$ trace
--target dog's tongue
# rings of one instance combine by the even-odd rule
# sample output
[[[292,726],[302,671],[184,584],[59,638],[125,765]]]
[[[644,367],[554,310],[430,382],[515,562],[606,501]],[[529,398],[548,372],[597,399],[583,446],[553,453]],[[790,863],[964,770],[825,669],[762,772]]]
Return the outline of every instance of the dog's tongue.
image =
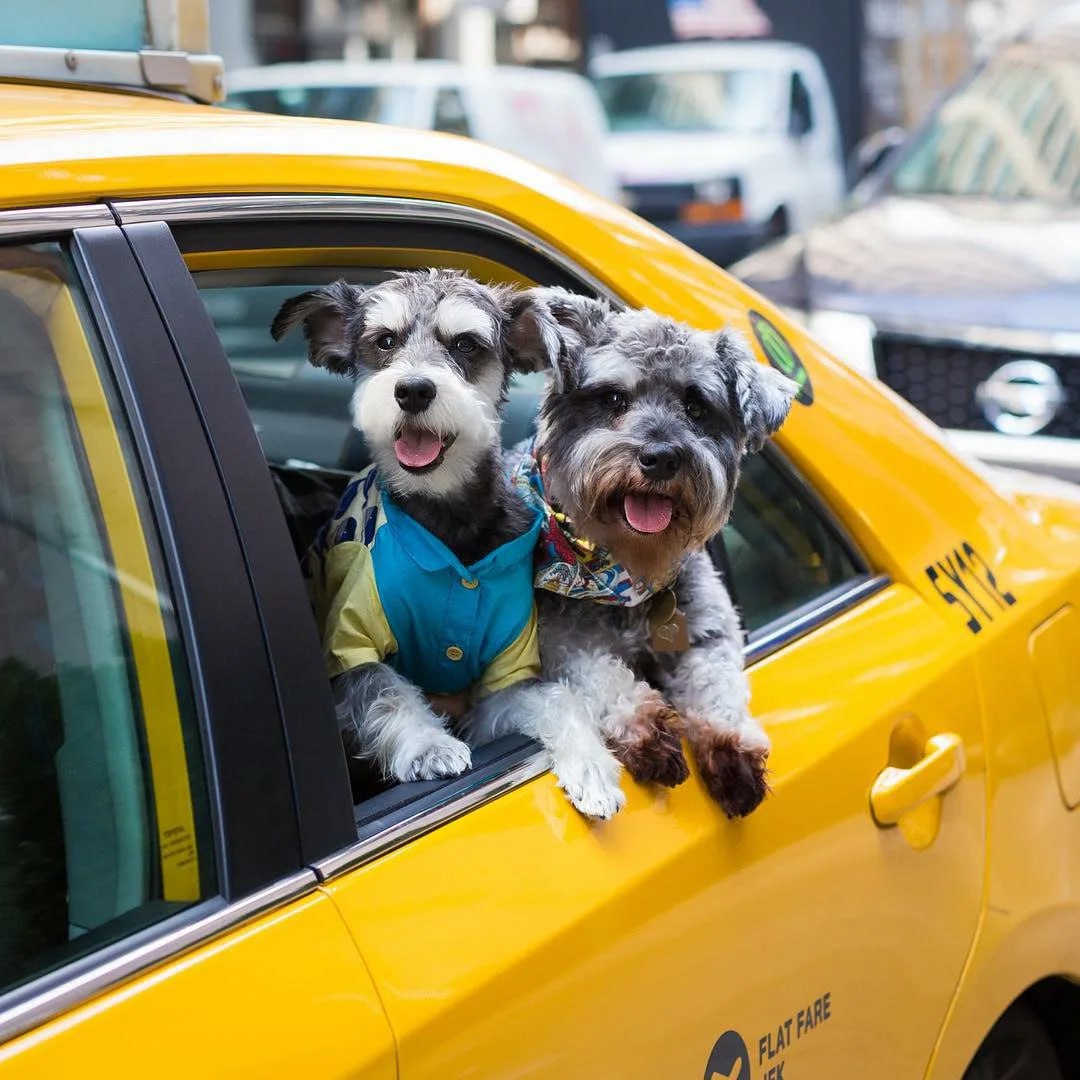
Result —
[[[436,460],[443,448],[442,440],[436,435],[430,432],[418,430],[405,430],[395,442],[394,447],[397,458],[402,465],[414,468],[420,468],[429,465]]]
[[[626,494],[624,498],[624,513],[627,521],[634,530],[643,533],[652,534],[664,531],[671,522],[673,511],[672,500],[665,496],[658,495]]]

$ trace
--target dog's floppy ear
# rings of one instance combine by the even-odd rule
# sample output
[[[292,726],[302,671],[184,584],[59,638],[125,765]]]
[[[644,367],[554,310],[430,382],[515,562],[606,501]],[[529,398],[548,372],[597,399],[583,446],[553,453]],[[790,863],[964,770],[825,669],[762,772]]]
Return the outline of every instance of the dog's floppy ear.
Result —
[[[312,365],[325,368],[337,374],[355,375],[359,369],[351,344],[360,328],[354,325],[364,306],[364,291],[341,280],[328,286],[307,292],[291,298],[283,304],[272,323],[271,334],[278,341],[299,322],[303,321],[303,331],[309,347],[309,360]]]
[[[747,453],[761,450],[768,438],[779,430],[787,416],[798,390],[797,384],[777,370],[758,362],[741,336],[725,329],[716,336],[716,350],[722,366],[731,382],[733,397],[737,403],[747,434]]]
[[[511,327],[508,339],[513,367],[521,372],[551,370],[560,389],[565,389],[574,385],[577,365],[586,348],[603,340],[607,332],[607,320],[611,313],[610,306],[606,303],[556,287],[537,287],[518,294],[511,301]]]
[[[563,347],[559,326],[545,304],[533,294],[540,290],[511,293],[504,308],[507,320],[506,343],[509,365],[514,371],[529,373],[552,369],[557,366]]]

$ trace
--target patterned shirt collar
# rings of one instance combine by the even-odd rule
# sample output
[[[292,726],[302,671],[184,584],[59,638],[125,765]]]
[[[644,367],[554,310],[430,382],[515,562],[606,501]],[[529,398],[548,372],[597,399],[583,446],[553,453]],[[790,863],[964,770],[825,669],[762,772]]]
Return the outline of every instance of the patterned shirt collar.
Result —
[[[570,520],[546,501],[541,465],[532,442],[515,468],[512,478],[514,485],[542,511],[543,517],[535,559],[534,587],[574,599],[586,599],[605,604],[636,607],[665,589],[651,586],[645,579],[634,576],[605,549],[574,534]]]

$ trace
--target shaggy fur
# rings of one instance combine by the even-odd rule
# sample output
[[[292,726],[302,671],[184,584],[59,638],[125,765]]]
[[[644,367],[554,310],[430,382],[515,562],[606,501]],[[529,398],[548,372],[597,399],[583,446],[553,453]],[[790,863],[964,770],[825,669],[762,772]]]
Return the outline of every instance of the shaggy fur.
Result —
[[[749,813],[764,798],[768,738],[749,714],[740,622],[718,573],[702,548],[729,517],[743,455],[758,450],[786,419],[796,384],[754,360],[744,342],[731,332],[703,333],[646,311],[616,311],[602,303],[554,289],[538,289],[527,295],[545,308],[559,334],[559,348],[543,355],[551,376],[541,408],[536,451],[541,460],[548,499],[570,517],[577,535],[603,545],[619,560],[658,589],[673,588],[688,625],[691,648],[683,653],[657,652],[652,646],[648,603],[624,608],[538,592],[542,660],[545,678],[558,679],[584,708],[561,715],[552,749],[556,774],[579,809],[600,818],[614,814],[625,800],[618,783],[620,760],[640,779],[674,785],[687,776],[675,731],[685,735],[709,791],[731,818]],[[660,532],[646,534],[633,529],[624,511],[624,496],[643,493],[671,500],[672,522]],[[675,472],[659,479],[647,477],[644,465],[659,447],[674,448]]]
[[[300,322],[309,344],[310,363],[359,380],[352,401],[354,424],[363,434],[391,499],[469,565],[528,529],[532,516],[507,481],[501,465],[499,412],[513,367],[534,367],[549,319],[540,303],[506,288],[485,286],[455,271],[431,270],[399,273],[385,283],[365,290],[340,282],[287,300],[274,321],[271,332],[277,340]],[[386,776],[402,781],[427,780],[456,775],[471,767],[470,747],[448,730],[450,699],[433,701],[385,663],[362,665],[332,680],[339,721],[349,753],[375,763]],[[408,427],[438,435],[444,448],[436,462],[420,471],[402,466],[393,447],[399,435]],[[512,709],[528,724],[533,713],[550,709],[543,688],[526,682],[493,694],[486,704],[487,709]],[[405,410],[400,399],[404,384],[424,381],[432,398],[420,411]]]

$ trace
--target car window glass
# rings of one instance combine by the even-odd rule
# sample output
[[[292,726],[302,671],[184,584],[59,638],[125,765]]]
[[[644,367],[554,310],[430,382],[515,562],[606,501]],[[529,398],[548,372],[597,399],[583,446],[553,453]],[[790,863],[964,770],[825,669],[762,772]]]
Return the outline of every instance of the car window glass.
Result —
[[[472,135],[463,97],[458,88],[446,87],[438,90],[435,101],[433,126],[436,131],[466,136]]]
[[[814,127],[814,117],[811,97],[803,77],[798,73],[793,73],[791,87],[791,105],[790,122],[792,135],[801,136],[810,133]]]
[[[595,84],[613,132],[671,131],[707,133],[724,132],[754,134],[771,132],[783,125],[783,82],[775,73],[764,69],[652,72],[608,75],[597,78]]]
[[[758,455],[746,459],[731,518],[723,533],[723,546],[729,582],[747,631],[752,633],[860,575],[852,554],[808,495],[766,455]]]
[[[344,85],[340,86],[296,86],[232,92],[224,104],[236,109],[287,115],[375,122],[404,126],[412,125],[416,104],[416,90],[407,86]]]
[[[216,891],[206,788],[191,694],[174,609],[140,474],[80,295],[59,247],[0,248],[0,411],[0,853],[0,992],[35,977],[184,908]]]
[[[1080,129],[1068,88],[1074,84],[1080,67],[1070,50],[1052,51],[1018,45],[993,56],[970,81],[945,100],[912,141],[890,178],[892,187],[900,193],[991,197],[1002,200],[1036,200],[1054,204],[1074,204],[1080,192]]]

